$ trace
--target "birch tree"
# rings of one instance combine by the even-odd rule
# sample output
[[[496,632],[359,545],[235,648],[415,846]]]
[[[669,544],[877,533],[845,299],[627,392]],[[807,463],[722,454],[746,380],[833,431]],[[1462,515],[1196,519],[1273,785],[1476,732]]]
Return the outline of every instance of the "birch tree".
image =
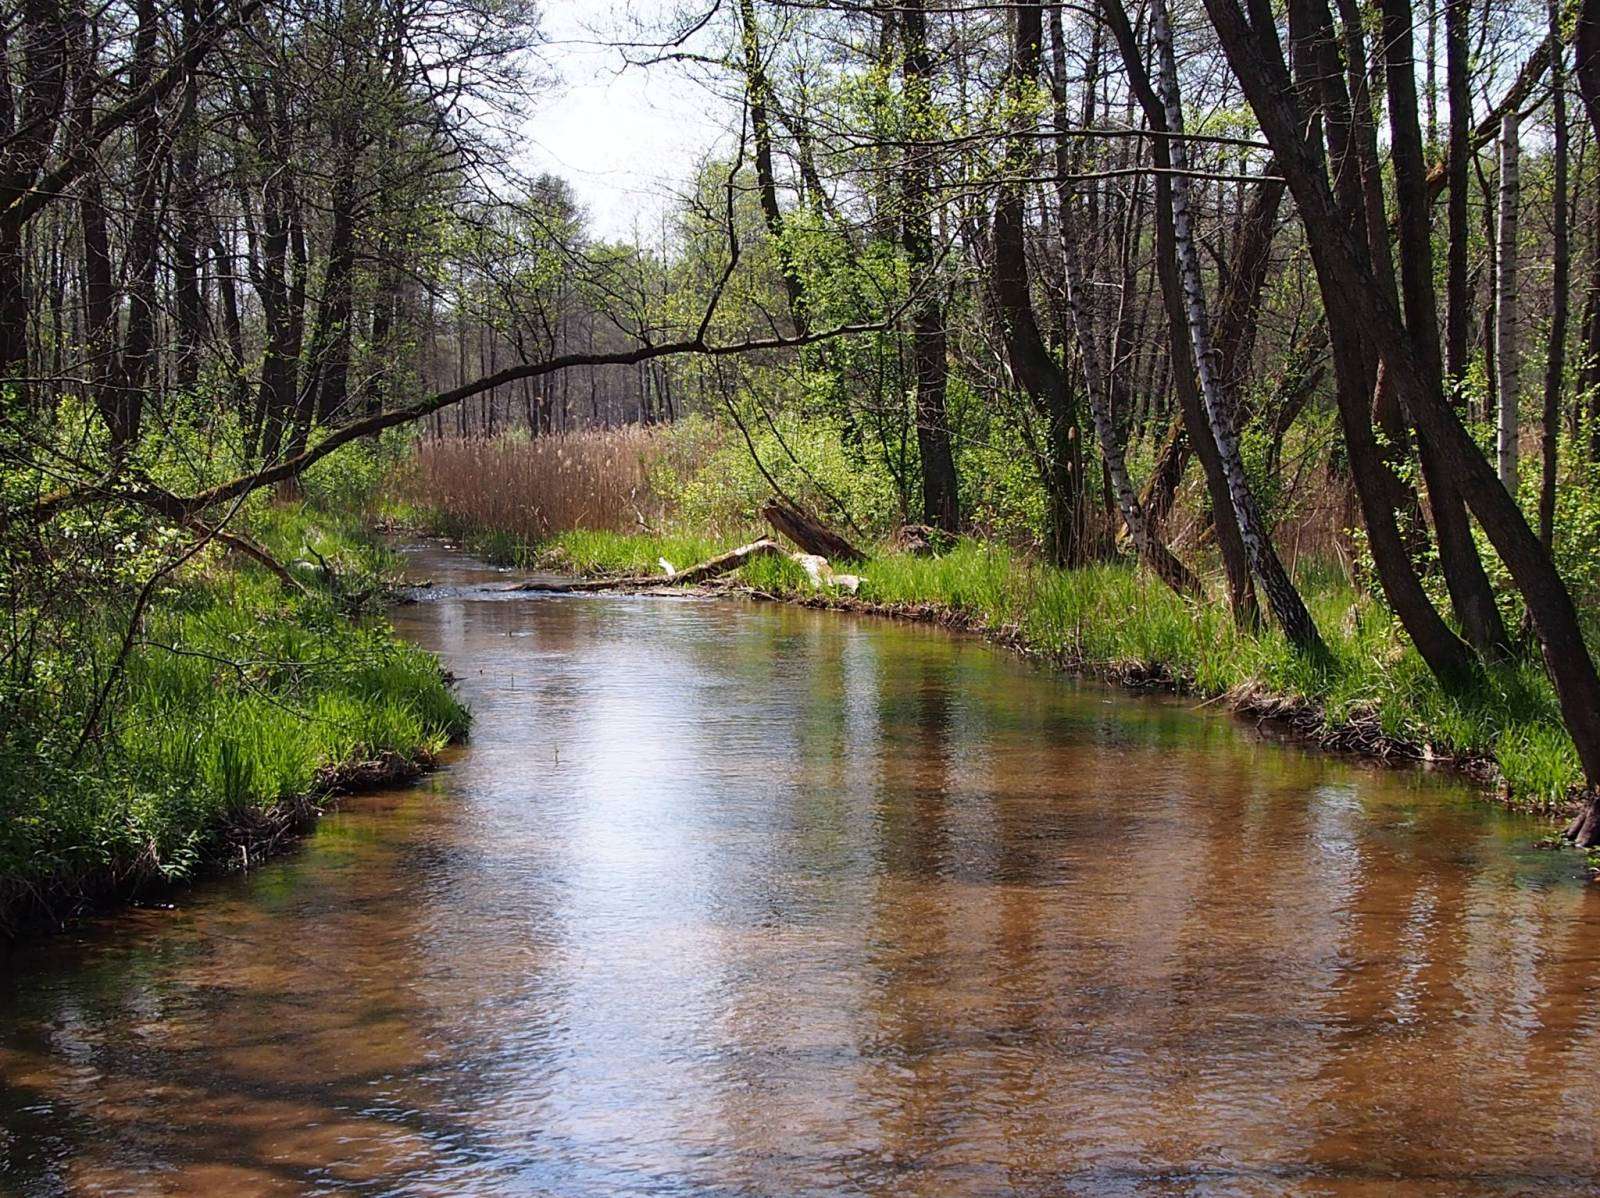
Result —
[[[1320,654],[1326,651],[1315,623],[1278,556],[1250,486],[1241,455],[1233,401],[1217,376],[1199,251],[1193,226],[1189,158],[1171,27],[1165,0],[1156,0],[1152,7],[1152,35],[1157,57],[1157,88],[1166,112],[1172,167],[1172,222],[1183,299],[1202,400],[1227,481],[1230,500],[1254,575],[1267,597],[1269,607],[1288,639],[1301,650]]]
[[[1083,282],[1071,258],[1072,236],[1064,235],[1062,269],[1070,322],[1078,347],[1091,415],[1116,504],[1141,561],[1179,595],[1189,598],[1201,598],[1204,592],[1197,578],[1172,552],[1155,533],[1127,470],[1125,439],[1113,416],[1108,376],[1100,354],[1100,335],[1092,306],[1085,301]]]
[[[1497,472],[1502,483],[1514,497],[1518,487],[1518,432],[1520,353],[1518,330],[1519,285],[1518,231],[1520,198],[1520,152],[1517,114],[1510,112],[1502,118],[1499,165],[1500,169],[1496,239],[1497,267],[1495,288],[1496,306],[1495,344],[1498,398],[1496,428]]]

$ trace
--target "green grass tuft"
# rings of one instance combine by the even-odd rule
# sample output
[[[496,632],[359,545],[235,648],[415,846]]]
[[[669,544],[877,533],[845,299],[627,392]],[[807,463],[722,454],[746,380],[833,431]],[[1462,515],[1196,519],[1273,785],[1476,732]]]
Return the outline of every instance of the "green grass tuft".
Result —
[[[277,806],[304,797],[342,768],[394,754],[413,760],[430,756],[466,730],[468,718],[433,656],[398,640],[386,625],[345,615],[342,597],[375,588],[394,564],[389,554],[362,539],[355,524],[300,505],[266,507],[244,529],[306,583],[307,594],[289,594],[272,574],[249,559],[208,550],[176,576],[146,614],[136,648],[102,716],[100,734],[80,749],[77,736],[96,684],[90,677],[64,677],[47,698],[15,708],[28,725],[0,738],[0,927],[5,923],[7,903],[64,897],[148,878],[188,875],[228,826],[271,818]],[[93,660],[111,662],[128,614],[114,609],[85,624]]]

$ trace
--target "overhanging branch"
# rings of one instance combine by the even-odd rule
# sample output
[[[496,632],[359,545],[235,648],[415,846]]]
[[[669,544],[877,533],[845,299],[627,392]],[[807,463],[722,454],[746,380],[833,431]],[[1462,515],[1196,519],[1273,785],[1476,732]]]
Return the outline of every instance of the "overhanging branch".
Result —
[[[335,430],[317,444],[284,461],[185,497],[156,487],[123,488],[94,484],[62,489],[17,512],[6,513],[5,524],[22,514],[40,521],[99,500],[124,501],[150,509],[173,521],[188,523],[208,509],[294,477],[346,444],[420,419],[475,395],[515,382],[568,369],[610,365],[632,365],[664,357],[687,355],[718,357],[773,350],[798,348],[850,335],[885,331],[893,326],[893,317],[882,321],[849,324],[793,335],[778,335],[726,343],[709,343],[703,330],[691,338],[657,344],[645,344],[625,351],[565,354],[540,362],[515,365],[407,406],[369,416]]]

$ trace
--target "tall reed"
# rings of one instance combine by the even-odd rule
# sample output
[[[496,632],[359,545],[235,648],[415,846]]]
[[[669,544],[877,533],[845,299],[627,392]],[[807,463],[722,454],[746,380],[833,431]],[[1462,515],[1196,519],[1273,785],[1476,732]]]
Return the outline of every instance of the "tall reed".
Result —
[[[426,440],[419,445],[415,459],[397,481],[398,497],[432,513],[441,524],[455,531],[492,530],[524,544],[533,544],[556,532],[578,529],[635,530],[658,519],[661,505],[649,486],[651,470],[665,455],[665,437],[650,429],[626,428],[533,438],[522,436]]]

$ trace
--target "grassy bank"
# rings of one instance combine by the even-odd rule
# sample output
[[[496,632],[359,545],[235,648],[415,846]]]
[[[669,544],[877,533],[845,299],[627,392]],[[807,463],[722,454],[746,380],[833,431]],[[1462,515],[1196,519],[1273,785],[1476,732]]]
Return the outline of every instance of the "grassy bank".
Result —
[[[1277,632],[1241,633],[1221,602],[1198,608],[1183,602],[1146,573],[1122,564],[1070,571],[1051,569],[1002,546],[965,540],[940,557],[926,558],[883,552],[861,567],[858,596],[816,591],[799,568],[782,559],[756,559],[728,581],[778,598],[937,620],[981,633],[1070,668],[1129,683],[1174,689],[1201,698],[1220,698],[1242,710],[1289,719],[1303,732],[1329,747],[1394,758],[1439,761],[1465,768],[1522,809],[1553,813],[1565,810],[1582,775],[1544,672],[1531,665],[1497,667],[1465,698],[1444,695],[1389,613],[1333,570],[1302,568],[1299,581],[1329,644],[1330,659],[1319,665],[1294,652]],[[731,544],[692,534],[658,535],[569,530],[534,546],[510,549],[510,561],[592,576],[656,571],[661,556],[682,568]]]
[[[164,581],[138,625],[122,676],[107,689],[93,671],[66,672],[11,703],[15,724],[0,741],[0,933],[62,918],[96,903],[192,876],[209,863],[246,860],[302,828],[332,792],[412,774],[466,727],[467,718],[434,657],[399,641],[380,619],[355,615],[379,602],[399,563],[362,535],[358,521],[298,505],[263,505],[249,513],[242,528],[294,574],[296,588],[247,556],[212,544]],[[128,611],[115,604],[80,618],[78,635],[94,643],[81,657],[104,665],[114,660],[127,630]],[[100,716],[87,719],[104,691]]]

